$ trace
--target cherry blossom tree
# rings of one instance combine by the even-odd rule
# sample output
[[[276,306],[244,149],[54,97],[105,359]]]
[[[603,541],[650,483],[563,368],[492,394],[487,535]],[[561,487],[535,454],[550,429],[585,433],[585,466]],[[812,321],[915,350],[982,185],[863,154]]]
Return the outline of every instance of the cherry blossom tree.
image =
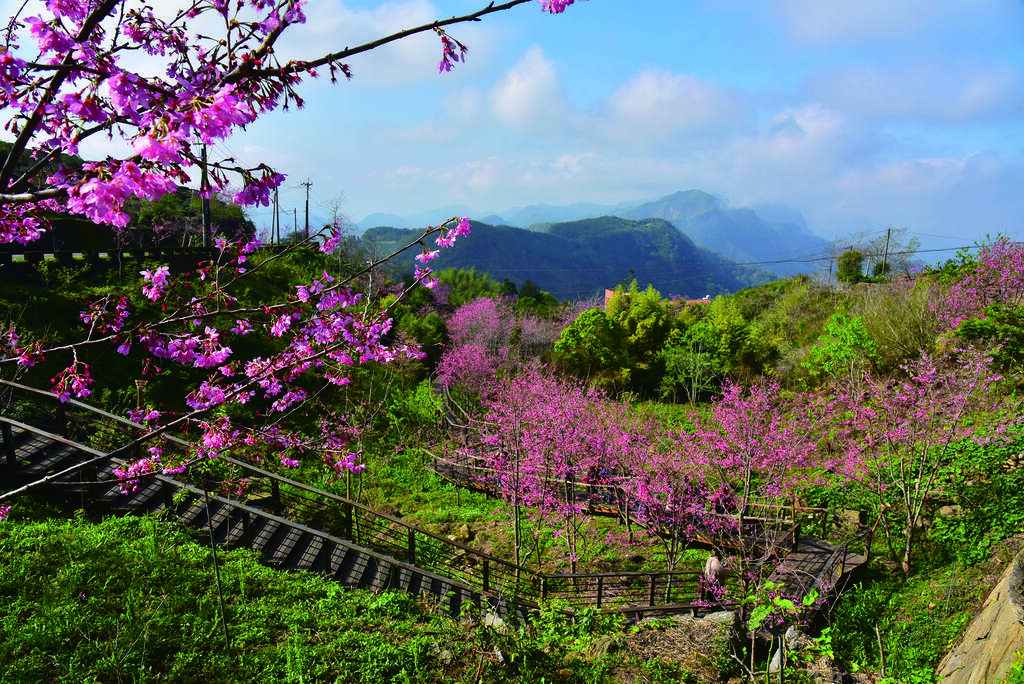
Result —
[[[302,105],[301,85],[323,73],[333,81],[353,76],[344,59],[416,34],[434,32],[440,41],[439,72],[448,71],[467,58],[468,48],[447,32],[449,27],[534,1],[508,0],[470,13],[399,31],[370,42],[323,55],[281,62],[274,48],[288,28],[305,21],[302,0],[190,0],[152,5],[138,0],[46,0],[43,8],[25,3],[0,32],[0,106],[12,141],[0,168],[0,243],[29,244],[46,232],[53,214],[76,214],[120,230],[130,222],[124,205],[131,196],[153,200],[193,183],[205,197],[239,184],[231,199],[240,205],[266,204],[285,176],[264,164],[246,166],[231,158],[206,160],[203,146],[229,137],[272,110]],[[62,399],[88,397],[95,370],[78,358],[84,347],[110,344],[152,373],[170,362],[207,372],[205,379],[186,391],[185,409],[173,417],[148,409],[136,416],[157,432],[194,426],[201,432],[192,454],[169,463],[156,445],[148,456],[121,469],[128,487],[149,471],[175,472],[229,450],[263,446],[280,454],[284,465],[295,465],[302,453],[327,453],[331,470],[359,468],[348,447],[350,436],[335,424],[323,424],[313,437],[288,430],[286,420],[325,386],[344,387],[353,364],[381,362],[419,353],[414,347],[387,343],[392,319],[358,291],[362,272],[342,281],[325,274],[257,307],[240,308],[231,288],[281,255],[260,254],[257,240],[235,245],[218,240],[218,257],[198,268],[191,278],[163,266],[142,271],[141,292],[152,306],[136,305],[130,297],[105,297],[82,312],[83,341],[54,346],[40,340],[24,343],[15,327],[4,331],[0,369],[27,368],[46,356],[67,358],[67,365],[53,377],[54,391]],[[429,287],[436,285],[427,263],[469,231],[468,219],[456,217],[428,229],[406,248],[421,245],[414,280]],[[102,135],[129,143],[130,154],[76,164],[64,163],[87,140]],[[273,355],[240,359],[231,345],[250,333],[276,341]],[[130,68],[135,54],[163,59],[166,67],[155,76]],[[298,245],[333,250],[339,236],[329,232]],[[540,0],[543,11],[559,14],[575,0]],[[229,419],[228,406],[246,407],[251,420],[241,423]]]
[[[729,382],[706,416],[696,415],[693,431],[683,430],[677,434],[677,449],[687,454],[701,475],[700,481],[710,496],[705,525],[711,536],[722,540],[723,551],[733,554],[736,570],[745,589],[752,583],[756,584],[774,569],[774,559],[782,550],[779,545],[788,541],[787,530],[777,525],[804,485],[818,481],[821,472],[833,466],[819,451],[813,437],[812,413],[806,410],[807,403],[803,397],[782,395],[778,382],[762,379],[747,389]]]
[[[906,574],[911,572],[911,559],[928,499],[939,494],[950,478],[956,476],[956,456],[959,445],[967,441],[981,444],[1007,439],[1007,427],[1021,420],[1018,407],[999,391],[1001,376],[990,368],[991,357],[975,349],[952,349],[934,356],[926,354],[902,367],[902,373],[894,379],[868,377],[860,391],[848,391],[837,399],[831,411],[840,425],[839,442],[846,445],[844,458],[836,464],[843,474],[866,487],[875,502],[876,510],[892,552]],[[897,551],[893,543],[897,533],[889,527],[887,517],[889,510],[902,518],[902,548]]]
[[[586,483],[591,473],[616,470],[618,454],[616,419],[623,411],[601,392],[577,382],[560,380],[542,369],[530,367],[507,379],[484,403],[485,414],[481,421],[482,445],[479,456],[489,475],[489,482],[509,505],[508,515],[512,519],[516,561],[520,562],[531,550],[537,550],[540,562],[539,546],[526,544],[523,515],[527,510],[538,532],[548,528],[574,573],[578,562],[594,539],[586,530],[589,519],[588,502],[577,486]]]
[[[1024,244],[1001,237],[990,244],[984,245],[975,258],[965,258],[956,275],[956,279],[937,300],[935,312],[946,330],[952,330],[966,320],[985,317],[985,309],[993,305],[1014,308],[1024,306]]]

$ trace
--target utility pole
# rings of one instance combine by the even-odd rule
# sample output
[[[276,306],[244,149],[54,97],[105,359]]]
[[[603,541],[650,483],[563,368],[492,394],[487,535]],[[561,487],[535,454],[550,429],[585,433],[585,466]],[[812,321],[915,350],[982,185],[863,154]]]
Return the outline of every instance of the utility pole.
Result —
[[[887,229],[886,240],[884,250],[881,271],[881,275],[884,276],[886,272],[887,264],[887,257],[889,245],[891,234],[891,227]]]
[[[297,234],[297,208],[293,208],[293,232]]]
[[[280,245],[280,210],[278,189],[275,188],[273,201],[272,218],[271,242],[276,245]]]
[[[305,181],[299,184],[306,187],[305,210],[305,239],[309,239],[309,191],[312,184],[310,180]]]
[[[209,186],[207,166],[207,146],[203,143],[201,154],[202,165],[201,174],[201,187],[203,194],[201,199],[203,231],[203,247],[208,249],[211,245],[212,237],[211,218],[210,201],[208,196],[209,190]]]

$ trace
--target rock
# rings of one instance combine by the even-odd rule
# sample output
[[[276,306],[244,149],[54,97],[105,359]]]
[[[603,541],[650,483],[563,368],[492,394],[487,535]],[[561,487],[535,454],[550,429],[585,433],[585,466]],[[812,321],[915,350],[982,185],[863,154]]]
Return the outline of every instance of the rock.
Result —
[[[784,661],[784,644],[780,644],[773,654],[768,667],[768,672],[778,672],[783,669]]]
[[[951,517],[961,517],[963,514],[962,508],[958,505],[946,505],[948,506],[943,506],[937,510],[937,514],[942,517],[950,518]]]
[[[840,515],[847,520],[859,524],[865,524],[866,520],[866,514],[862,511],[852,509],[840,511]]]
[[[974,684],[991,681],[1003,681],[1016,658],[1015,653],[1024,649],[1024,551],[1020,551],[1010,564],[984,603],[981,611],[968,626],[959,642],[943,659],[936,674],[944,681],[953,684]]]
[[[506,634],[508,630],[506,623],[501,617],[493,613],[486,613],[481,623],[486,627],[488,627],[500,634]]]
[[[464,523],[459,527],[457,528],[456,533],[457,537],[460,541],[467,542],[472,541],[475,536],[473,532],[470,528],[468,524]]]
[[[726,625],[735,629],[739,626],[739,619],[736,613],[729,611],[719,611],[706,615],[703,619],[709,622],[722,625]]]
[[[618,650],[620,646],[618,639],[610,636],[602,636],[597,639],[586,649],[585,654],[590,658],[600,658]]]

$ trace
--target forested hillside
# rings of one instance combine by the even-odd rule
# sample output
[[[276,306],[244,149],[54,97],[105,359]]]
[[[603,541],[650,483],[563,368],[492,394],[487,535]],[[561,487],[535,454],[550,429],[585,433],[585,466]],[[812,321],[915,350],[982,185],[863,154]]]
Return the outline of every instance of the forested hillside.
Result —
[[[476,239],[458,245],[442,254],[436,263],[443,268],[471,268],[488,274],[496,281],[508,280],[520,284],[528,280],[557,297],[564,299],[586,298],[622,282],[636,280],[644,285],[651,284],[662,292],[694,298],[731,292],[768,279],[767,274],[754,268],[731,265],[729,260],[697,245],[668,222],[660,219],[628,220],[615,217],[603,217],[550,225],[544,232],[472,222]],[[382,256],[413,236],[414,231],[379,227],[366,231],[359,239],[360,245],[371,254]],[[395,261],[397,271],[410,270],[411,255]]]

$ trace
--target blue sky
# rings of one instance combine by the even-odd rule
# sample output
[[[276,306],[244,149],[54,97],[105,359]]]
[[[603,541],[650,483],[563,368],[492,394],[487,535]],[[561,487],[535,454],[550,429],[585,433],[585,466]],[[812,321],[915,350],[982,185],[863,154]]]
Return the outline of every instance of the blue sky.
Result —
[[[968,244],[989,232],[1024,237],[1024,5],[1018,0],[691,0],[592,0],[575,4],[563,16],[544,15],[537,4],[520,7],[450,31],[470,47],[468,63],[445,75],[436,73],[441,49],[435,36],[418,37],[350,60],[354,80],[334,86],[316,80],[305,87],[306,109],[273,114],[216,148],[251,164],[266,160],[288,176],[281,205],[302,208],[301,180],[312,180],[311,213],[325,217],[333,199],[353,221],[375,211],[403,214],[462,204],[479,216],[526,204],[644,200],[695,187],[721,196],[734,206],[779,202],[802,211],[812,229],[828,237],[903,227],[929,237],[928,244]],[[307,58],[430,20],[479,9],[485,0],[400,0],[393,2],[313,0],[307,4],[308,25],[294,29],[279,52]],[[269,224],[268,212],[252,212],[259,224]]]

